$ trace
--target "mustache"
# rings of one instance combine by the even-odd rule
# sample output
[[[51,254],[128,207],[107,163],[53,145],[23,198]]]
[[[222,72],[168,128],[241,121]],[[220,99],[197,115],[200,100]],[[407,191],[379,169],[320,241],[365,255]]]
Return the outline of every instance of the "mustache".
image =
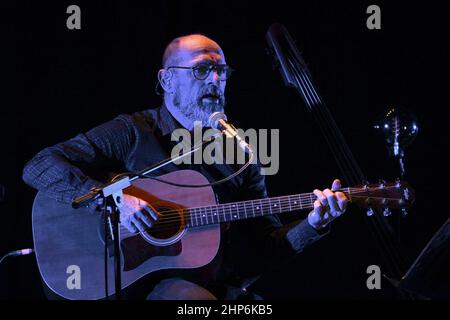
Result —
[[[220,98],[222,98],[224,94],[223,93],[220,89],[220,88],[214,85],[206,88],[201,92],[200,97],[202,97],[206,95],[211,95],[216,96]]]

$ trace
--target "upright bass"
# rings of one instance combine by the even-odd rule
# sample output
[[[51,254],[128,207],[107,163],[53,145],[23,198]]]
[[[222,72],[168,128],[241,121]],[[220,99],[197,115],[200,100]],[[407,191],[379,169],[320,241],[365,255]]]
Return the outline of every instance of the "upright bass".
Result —
[[[350,149],[331,114],[318,92],[312,80],[311,73],[288,31],[281,23],[272,24],[266,34],[269,52],[273,56],[275,64],[278,68],[286,85],[296,89],[302,98],[305,105],[317,124],[327,144],[331,151],[342,174],[347,183],[354,184],[365,184],[367,180],[355,159]],[[386,259],[384,269],[389,270],[388,274],[393,283],[398,283],[405,271],[404,262],[395,240],[393,229],[386,217],[391,214],[390,209],[367,208],[367,224],[381,252],[381,256]]]

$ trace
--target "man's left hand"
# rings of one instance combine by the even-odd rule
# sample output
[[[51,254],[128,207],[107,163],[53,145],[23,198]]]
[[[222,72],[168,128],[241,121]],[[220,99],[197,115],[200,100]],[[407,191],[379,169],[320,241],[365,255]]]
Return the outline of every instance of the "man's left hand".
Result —
[[[331,190],[327,189],[323,190],[323,191],[316,189],[312,192],[317,196],[317,200],[314,203],[314,209],[309,213],[308,218],[308,222],[313,228],[318,229],[324,228],[326,226],[332,221],[344,213],[346,209],[348,201],[347,196],[343,193],[335,190],[341,189],[341,184],[340,180],[336,179],[333,182]]]

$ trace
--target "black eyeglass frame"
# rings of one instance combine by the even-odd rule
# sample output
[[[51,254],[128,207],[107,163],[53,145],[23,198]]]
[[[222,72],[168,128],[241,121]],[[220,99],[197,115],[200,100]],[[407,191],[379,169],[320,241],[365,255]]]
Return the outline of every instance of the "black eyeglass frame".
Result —
[[[235,70],[230,67],[229,65],[225,64],[214,64],[204,63],[200,63],[191,67],[181,66],[170,66],[165,70],[168,70],[172,68],[187,69],[191,69],[192,71],[193,76],[198,80],[205,80],[210,74],[212,70],[217,71],[219,67],[226,68],[225,75],[225,79],[221,78],[220,74],[219,73],[220,81],[224,81],[228,80],[231,76],[231,75]],[[205,76],[205,77],[202,78],[197,76],[195,70],[201,66],[208,66],[208,71]]]

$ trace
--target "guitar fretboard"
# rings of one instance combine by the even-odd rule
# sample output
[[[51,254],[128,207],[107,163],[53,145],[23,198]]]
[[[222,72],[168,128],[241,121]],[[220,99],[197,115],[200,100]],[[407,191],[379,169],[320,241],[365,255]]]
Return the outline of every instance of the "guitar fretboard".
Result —
[[[188,226],[193,227],[208,225],[260,217],[266,215],[278,214],[280,213],[313,208],[314,202],[318,198],[312,193],[304,193],[302,194],[290,195],[286,196],[236,202],[222,204],[210,206],[193,208],[186,209],[187,217],[189,222]],[[344,188],[339,190],[351,196],[350,188]]]

